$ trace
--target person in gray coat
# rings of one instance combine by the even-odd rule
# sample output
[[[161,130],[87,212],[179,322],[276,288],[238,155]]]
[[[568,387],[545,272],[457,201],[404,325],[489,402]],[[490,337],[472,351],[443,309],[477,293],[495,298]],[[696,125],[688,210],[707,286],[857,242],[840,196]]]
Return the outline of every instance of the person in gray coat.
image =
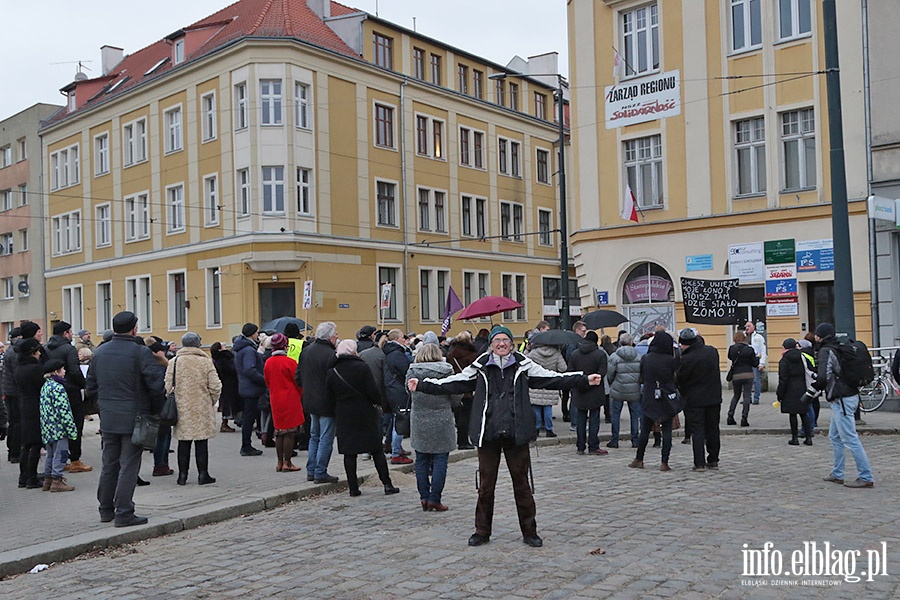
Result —
[[[552,407],[560,401],[560,394],[558,390],[550,389],[535,389],[530,392],[530,402],[534,411],[536,422],[536,428],[538,435],[542,426],[545,430],[545,437],[554,438],[558,436],[553,430]],[[552,371],[566,372],[569,368],[559,348],[555,346],[539,345],[533,345],[525,355],[540,366]]]
[[[633,336],[627,333],[620,335],[619,348],[610,356],[607,378],[610,388],[611,410],[612,414],[611,439],[607,446],[611,448],[618,448],[620,428],[620,419],[623,406],[627,401],[630,419],[630,430],[632,447],[637,448],[642,414],[640,401],[641,397],[640,372],[640,356],[634,346]]]
[[[442,503],[441,498],[446,478],[449,454],[456,446],[456,428],[453,409],[462,405],[460,395],[433,395],[418,391],[412,391],[410,423],[411,446],[416,452],[415,471],[420,500],[423,511],[445,511],[449,508]],[[423,379],[429,378],[442,379],[454,373],[452,366],[443,360],[443,355],[439,345],[434,343],[425,343],[420,346],[414,362],[409,366],[406,378],[407,385],[410,378]]]

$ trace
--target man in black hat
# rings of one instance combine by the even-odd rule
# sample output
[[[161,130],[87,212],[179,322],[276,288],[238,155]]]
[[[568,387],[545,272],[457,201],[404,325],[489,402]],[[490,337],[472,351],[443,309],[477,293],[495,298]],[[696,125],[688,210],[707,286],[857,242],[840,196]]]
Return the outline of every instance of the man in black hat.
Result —
[[[686,328],[681,331],[678,340],[681,351],[681,362],[676,374],[677,385],[685,401],[685,429],[690,424],[690,436],[693,446],[694,470],[718,469],[720,449],[720,432],[719,427],[722,398],[722,388],[719,367],[719,355],[717,349],[706,344],[693,328]]]
[[[149,348],[136,342],[137,317],[129,310],[114,315],[113,322],[114,335],[110,341],[99,346],[93,356],[87,376],[86,391],[88,396],[96,395],[99,409],[102,438],[102,465],[98,489],[99,510],[101,522],[115,521],[116,528],[148,523],[148,518],[135,515],[133,497],[141,463],[142,449],[131,442],[136,415],[141,414],[158,414],[164,402],[163,380],[157,375],[156,362]]]
[[[0,378],[0,389],[7,412],[8,424],[6,437],[8,452],[8,460],[12,463],[19,463],[21,444],[19,414],[18,392],[12,372],[15,352],[15,347],[21,339],[21,327],[13,327],[9,332],[9,343],[3,356],[3,369]]]
[[[46,349],[50,358],[62,360],[66,369],[65,386],[78,434],[76,439],[70,441],[68,445],[68,451],[70,462],[65,468],[66,472],[75,473],[92,471],[92,467],[81,461],[83,428],[85,415],[82,394],[81,390],[85,388],[85,379],[81,371],[77,350],[72,344],[73,334],[71,325],[64,321],[60,321],[54,325],[52,330],[53,334],[46,345]]]
[[[376,328],[370,325],[365,325],[357,333],[357,353],[360,353],[365,350],[374,346],[373,334],[376,332]]]
[[[263,357],[258,351],[259,327],[250,322],[243,324],[241,336],[234,342],[233,348],[238,382],[238,392],[243,404],[242,421],[242,443],[240,455],[246,457],[262,455],[263,451],[252,446],[252,434],[259,410],[258,406],[260,398],[266,390],[266,386],[263,369]]]

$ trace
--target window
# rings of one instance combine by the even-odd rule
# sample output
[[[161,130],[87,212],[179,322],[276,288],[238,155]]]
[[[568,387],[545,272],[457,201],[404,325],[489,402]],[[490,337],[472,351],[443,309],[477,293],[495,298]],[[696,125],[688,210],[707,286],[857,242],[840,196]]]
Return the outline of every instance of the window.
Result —
[[[187,329],[186,282],[186,274],[183,272],[169,273],[168,278],[168,291],[169,329]]]
[[[538,92],[534,92],[534,108],[536,117],[543,120],[547,120],[547,97],[545,94]]]
[[[440,320],[443,315],[444,306],[450,279],[450,272],[446,270],[432,269],[420,269],[420,315],[423,322]]]
[[[309,129],[309,85],[302,83],[295,83],[295,125],[300,128]]]
[[[23,183],[23,184],[19,185],[19,207],[28,205],[28,195],[27,184]]]
[[[468,72],[469,68],[465,65],[459,64],[458,67],[458,91],[463,94],[469,94],[468,81]]]
[[[96,206],[95,210],[96,244],[96,248],[107,247],[111,245],[111,205],[108,203]]]
[[[19,252],[24,252],[28,251],[30,246],[29,241],[29,232],[27,228],[19,230],[19,240],[20,238],[19,247]]]
[[[83,328],[83,311],[82,286],[79,285],[75,286],[70,286],[62,287],[62,319],[72,325],[72,330],[77,331]]]
[[[393,115],[394,109],[388,106],[376,103],[375,106],[375,145],[383,147],[394,148],[394,136]]]
[[[485,237],[486,231],[486,198],[482,198],[466,195],[461,195],[461,202],[462,235],[481,238]]]
[[[423,49],[415,47],[413,50],[413,60],[414,76],[416,79],[423,80],[425,79],[425,52]]]
[[[10,166],[13,162],[12,153],[12,149],[11,145],[7,145],[0,148],[0,168],[4,168]]]
[[[474,164],[475,168],[484,169],[484,133],[476,131],[473,134],[473,146]]]
[[[422,269],[420,272],[420,312],[422,321],[430,321],[432,318],[431,295],[431,277],[432,271],[429,269]]]
[[[206,268],[206,287],[207,309],[207,327],[222,327],[222,302],[221,275],[219,267]]]
[[[759,117],[735,122],[735,150],[737,166],[737,195],[745,195],[762,193],[766,192],[766,162],[764,117]]]
[[[204,222],[206,226],[218,225],[219,221],[220,206],[219,205],[219,196],[218,175],[214,174],[203,178],[203,193],[204,203],[203,207],[204,215]]]
[[[536,173],[538,182],[548,184],[550,183],[549,168],[549,158],[550,154],[548,150],[538,149],[536,151]]]
[[[544,209],[538,209],[538,217],[539,245],[549,246],[552,245],[551,234],[551,224],[552,216],[551,211]]]
[[[249,122],[247,88],[246,82],[242,82],[234,86],[235,104],[235,129],[243,129],[249,126]]]
[[[519,85],[510,81],[508,85],[509,91],[509,108],[518,112],[519,108]]]
[[[506,84],[505,79],[495,79],[495,90],[496,102],[498,105],[505,106],[505,90]]]
[[[459,144],[460,152],[460,164],[471,166],[470,143],[471,129],[461,127],[460,130]]]
[[[398,301],[401,291],[398,287],[399,275],[400,267],[388,267],[380,266],[378,269],[378,297],[380,297],[381,288],[385,284],[390,284],[392,290],[391,292],[389,305],[379,311],[385,320],[398,320]]]
[[[508,174],[508,140],[501,138],[498,141],[498,171],[504,174]]]
[[[164,113],[165,117],[166,134],[165,141],[165,152],[171,152],[180,151],[183,147],[182,111],[180,106],[169,110]]]
[[[285,210],[284,199],[284,166],[263,166],[262,171],[263,199],[263,214],[283,214]]]
[[[97,313],[97,331],[104,331],[112,328],[113,309],[112,298],[112,286],[111,282],[97,282],[96,287]]]
[[[185,209],[184,186],[180,184],[166,188],[167,233],[176,233],[185,231],[186,226],[185,221]]]
[[[13,209],[13,201],[12,190],[6,189],[8,190],[0,190],[0,211],[7,211]]]
[[[0,255],[9,255],[14,253],[14,248],[13,233],[4,233],[0,235]]]
[[[52,229],[52,254],[55,256],[73,253],[81,251],[81,215],[80,211],[73,211],[53,217],[51,221]]]
[[[174,42],[174,64],[179,64],[184,61],[185,56],[184,52],[185,46],[185,42],[184,38],[180,38]]]
[[[465,305],[469,304],[473,301],[490,295],[490,273],[480,272],[463,271],[463,300]]]
[[[279,78],[278,80],[260,80],[260,89],[261,124],[270,126],[282,124],[282,83]]]
[[[125,198],[125,241],[131,241],[149,239],[150,232],[149,195],[146,193],[143,193]]]
[[[809,108],[800,110],[786,112],[781,114],[782,126],[782,132],[784,180],[784,190],[790,190],[816,187],[816,147],[814,109]]]
[[[520,143],[504,138],[498,138],[498,171],[502,174],[516,177],[520,177]]]
[[[108,174],[110,170],[109,153],[109,135],[105,133],[94,137],[94,174],[97,176]]]
[[[460,157],[460,164],[466,166],[478,168],[483,168],[484,163],[483,152],[483,142],[484,136],[483,132],[478,131],[474,131],[466,127],[461,127],[459,139]]]
[[[307,168],[297,167],[297,212],[301,215],[308,216],[312,215],[311,196],[310,183],[311,179],[311,170]]]
[[[659,36],[658,8],[657,3],[655,3],[621,13],[622,23],[624,56],[626,63],[626,76],[638,75],[658,69],[660,65],[659,56]]]
[[[201,96],[202,124],[202,138],[204,142],[212,140],[217,137],[217,125],[216,102],[216,96],[214,92]]]
[[[810,0],[779,0],[779,31],[780,39],[785,39],[793,37],[797,37],[811,32],[811,23]]]
[[[502,274],[502,292],[505,297],[513,299],[522,304],[522,308],[519,308],[514,311],[509,311],[503,312],[503,321],[522,321],[526,319],[526,304],[525,275],[519,274]]]
[[[377,224],[381,226],[397,227],[395,194],[396,192],[396,184],[382,181],[376,182],[377,212]]]
[[[435,54],[431,54],[431,74],[432,82],[436,85],[441,85],[441,56]]]
[[[373,35],[375,64],[380,67],[391,70],[393,69],[392,52],[392,39],[374,31]]]
[[[627,180],[637,200],[638,208],[661,208],[663,204],[663,168],[661,138],[659,135],[625,141],[625,164]]]
[[[18,154],[17,161],[21,162],[27,159],[27,138],[21,138],[17,140]]]
[[[147,150],[146,119],[143,118],[127,124],[123,126],[123,162],[125,166],[129,166],[147,159]]]
[[[504,240],[524,241],[522,235],[524,231],[524,208],[521,203],[517,203],[502,201],[500,202],[501,224],[501,235]]]
[[[761,46],[761,15],[760,0],[731,0],[731,23],[732,51],[738,51]]]
[[[428,117],[419,115],[416,118],[416,129],[417,153],[421,155],[428,155]]]
[[[148,332],[152,331],[152,299],[151,280],[150,276],[143,276],[139,277],[126,278],[126,309],[134,313],[138,319],[137,330],[140,332]]]
[[[8,300],[14,298],[15,286],[13,277],[2,277],[3,287],[3,299]]]
[[[425,231],[446,232],[445,192],[423,188],[419,188],[418,193],[419,219],[419,231]]]
[[[443,159],[443,121],[424,115],[416,115],[416,150],[419,155],[426,156],[438,159]]]
[[[520,177],[520,166],[519,153],[520,143],[512,141],[510,143],[510,157],[511,175],[514,177]]]
[[[480,99],[484,99],[483,83],[484,79],[484,72],[477,70],[473,70],[473,94],[476,98]]]
[[[67,148],[59,150],[50,154],[50,165],[51,189],[58,189],[78,184],[80,175],[79,158],[79,147],[77,144]]]
[[[241,169],[237,171],[237,186],[239,191],[237,197],[238,204],[237,209],[239,217],[245,217],[250,215],[251,207],[251,197],[249,173],[249,169]]]

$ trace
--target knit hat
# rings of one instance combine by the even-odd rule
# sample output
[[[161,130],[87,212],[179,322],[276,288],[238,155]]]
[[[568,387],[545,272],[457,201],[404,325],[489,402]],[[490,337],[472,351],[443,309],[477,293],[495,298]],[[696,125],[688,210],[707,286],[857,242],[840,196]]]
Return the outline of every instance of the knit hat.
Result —
[[[201,336],[194,332],[187,332],[182,336],[181,343],[183,347],[188,347],[201,348]]]
[[[587,341],[596,343],[599,341],[599,337],[595,331],[588,331],[585,335],[584,339]]]
[[[797,348],[797,341],[793,338],[787,338],[783,341],[782,345],[784,349],[793,349]]]
[[[80,338],[90,333],[88,330],[82,329],[77,332],[77,336]]]
[[[29,337],[20,342],[15,348],[18,353],[23,356],[28,356],[32,354],[41,347],[40,342],[33,337]]]
[[[273,351],[284,350],[288,345],[288,337],[281,333],[275,333],[270,339],[270,346]]]
[[[692,328],[685,328],[680,332],[678,340],[680,344],[685,345],[690,345],[694,344],[697,340],[697,335],[696,331]]]
[[[804,338],[805,339],[801,339],[798,343],[800,348],[803,349],[807,349],[812,348],[812,343],[808,340]]]
[[[113,326],[113,332],[121,334],[128,334],[137,326],[138,319],[134,313],[130,311],[123,311],[118,313],[114,316],[112,324]]]
[[[33,338],[36,334],[41,328],[37,323],[32,322],[28,322],[24,323],[20,326],[21,334],[22,338]]]
[[[64,321],[59,321],[53,326],[52,331],[53,335],[61,335],[65,333],[70,330],[71,330],[72,326],[68,323]]]
[[[113,330],[109,329],[105,329],[102,335],[102,342],[109,342],[112,338],[114,334]]]
[[[12,339],[20,337],[22,336],[21,327],[16,326],[18,327],[13,327],[9,332],[9,338]]]
[[[438,335],[432,331],[426,331],[423,337],[423,343],[428,343],[439,344]]]
[[[498,324],[493,327],[490,332],[489,336],[489,340],[493,341],[494,337],[500,334],[504,334],[508,336],[510,340],[515,339],[509,328]]]
[[[357,354],[357,344],[356,340],[345,339],[340,341],[336,349],[336,356],[351,356]]]
[[[253,335],[259,331],[259,327],[253,323],[248,322],[243,325],[241,332],[244,337],[249,337]]]
[[[50,373],[54,373],[60,369],[65,367],[65,362],[60,359],[49,359],[43,366],[45,374]]]
[[[674,355],[673,342],[671,335],[664,331],[661,331],[654,334],[649,344],[649,348],[657,352],[661,352],[665,354]]]
[[[815,334],[817,337],[825,339],[823,338],[831,337],[835,335],[835,328],[833,324],[827,323],[821,323],[816,327]]]

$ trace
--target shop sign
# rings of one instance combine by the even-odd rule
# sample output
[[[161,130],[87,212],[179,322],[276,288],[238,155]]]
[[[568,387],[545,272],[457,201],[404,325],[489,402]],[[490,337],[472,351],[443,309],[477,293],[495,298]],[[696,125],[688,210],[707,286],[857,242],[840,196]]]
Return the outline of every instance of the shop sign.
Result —
[[[780,264],[788,262],[793,262],[795,258],[795,244],[794,239],[784,239],[780,240],[770,240],[764,242],[765,265],[776,264]]]
[[[834,252],[832,239],[821,239],[819,240],[798,241],[796,245],[796,263],[798,272],[834,271]]]
[[[799,306],[796,298],[792,299],[777,299],[767,300],[766,309],[767,317],[798,316],[799,312]]]
[[[759,242],[754,243],[729,245],[729,274],[733,277],[737,277],[741,284],[764,281],[765,275],[763,249],[763,244]]]
[[[767,300],[775,298],[797,298],[798,292],[797,279],[777,279],[775,280],[766,280],[765,285],[765,296]]]
[[[628,303],[638,303],[650,301],[655,302],[665,302],[669,301],[669,294],[672,288],[672,283],[664,277],[652,275],[639,277],[625,283],[624,288],[625,296]]]

